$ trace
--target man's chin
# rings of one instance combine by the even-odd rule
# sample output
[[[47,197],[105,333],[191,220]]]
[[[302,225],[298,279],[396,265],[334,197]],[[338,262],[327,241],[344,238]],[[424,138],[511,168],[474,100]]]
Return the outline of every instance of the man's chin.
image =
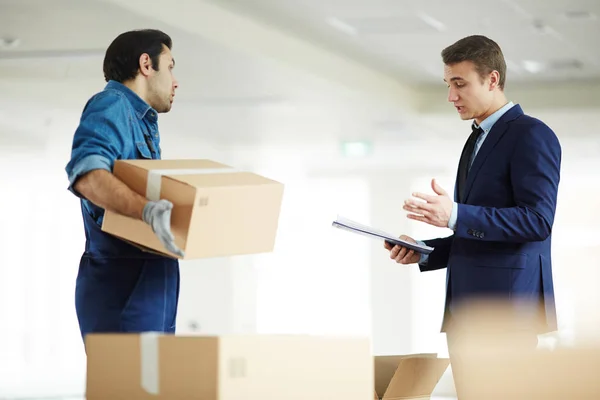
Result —
[[[171,109],[172,105],[173,104],[169,103],[159,110],[156,111],[159,113],[168,113]]]

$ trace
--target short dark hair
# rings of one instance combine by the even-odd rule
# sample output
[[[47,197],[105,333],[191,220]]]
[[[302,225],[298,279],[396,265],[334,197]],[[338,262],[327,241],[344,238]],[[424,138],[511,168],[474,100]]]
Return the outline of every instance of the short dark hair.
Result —
[[[506,77],[506,63],[500,46],[494,41],[482,35],[472,35],[459,40],[453,44],[444,49],[441,54],[444,64],[451,65],[466,61],[472,62],[482,79],[494,70],[498,71],[499,75],[499,86],[503,91]]]
[[[103,68],[104,76],[106,81],[113,80],[121,83],[135,78],[139,71],[139,59],[144,52],[151,58],[153,69],[159,71],[159,57],[163,50],[163,45],[170,49],[172,48],[172,41],[168,34],[161,31],[152,29],[144,29],[125,32],[116,37],[107,49],[103,64]]]

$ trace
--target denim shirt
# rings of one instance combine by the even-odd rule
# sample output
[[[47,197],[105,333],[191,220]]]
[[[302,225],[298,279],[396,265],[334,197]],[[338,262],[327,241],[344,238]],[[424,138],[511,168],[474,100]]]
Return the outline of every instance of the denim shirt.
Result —
[[[80,121],[73,138],[71,158],[66,167],[69,183],[69,190],[80,199],[86,238],[86,255],[101,257],[154,257],[149,253],[143,252],[135,247],[100,230],[105,210],[87,200],[73,188],[78,178],[90,171],[97,169],[103,169],[112,172],[115,161],[121,159],[160,159],[161,155],[157,112],[152,108],[134,92],[122,84],[110,80],[104,90],[94,95],[85,105]]]

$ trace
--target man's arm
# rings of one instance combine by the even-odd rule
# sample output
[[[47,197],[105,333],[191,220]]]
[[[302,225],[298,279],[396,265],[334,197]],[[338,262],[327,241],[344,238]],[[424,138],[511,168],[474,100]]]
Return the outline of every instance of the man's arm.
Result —
[[[132,190],[112,174],[114,162],[121,157],[126,150],[127,136],[131,134],[130,119],[126,112],[125,99],[119,93],[103,92],[87,104],[74,137],[71,158],[66,168],[70,183],[69,190],[79,197],[84,198],[101,208],[144,221],[151,227],[163,245],[171,252],[183,257],[184,253],[175,245],[174,237],[171,231],[171,212],[173,205],[166,200],[149,201]]]
[[[514,198],[517,206],[508,208],[483,207],[458,203],[458,215],[455,236],[468,239],[499,242],[525,242],[544,241],[551,233],[555,214],[561,162],[561,148],[557,137],[546,125],[538,124],[522,134],[511,161],[511,178]]]
[[[143,212],[144,208],[148,202],[144,197],[133,191],[126,185],[109,171],[102,169],[97,169],[89,172],[79,178],[74,185],[74,189],[82,196],[96,205],[104,209],[137,219],[143,219]]]

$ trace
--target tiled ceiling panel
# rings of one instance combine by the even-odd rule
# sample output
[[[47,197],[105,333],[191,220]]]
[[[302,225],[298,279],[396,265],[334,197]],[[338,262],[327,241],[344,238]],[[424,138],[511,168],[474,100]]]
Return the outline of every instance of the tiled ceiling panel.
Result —
[[[436,69],[442,70],[440,51],[462,37],[473,34],[484,34],[497,41],[503,49],[514,80],[555,81],[590,79],[600,79],[600,0],[466,0],[447,2],[435,0],[230,0],[213,0],[217,3],[288,30],[309,40],[344,53],[366,63],[413,82],[438,82],[439,77],[435,76]]]

